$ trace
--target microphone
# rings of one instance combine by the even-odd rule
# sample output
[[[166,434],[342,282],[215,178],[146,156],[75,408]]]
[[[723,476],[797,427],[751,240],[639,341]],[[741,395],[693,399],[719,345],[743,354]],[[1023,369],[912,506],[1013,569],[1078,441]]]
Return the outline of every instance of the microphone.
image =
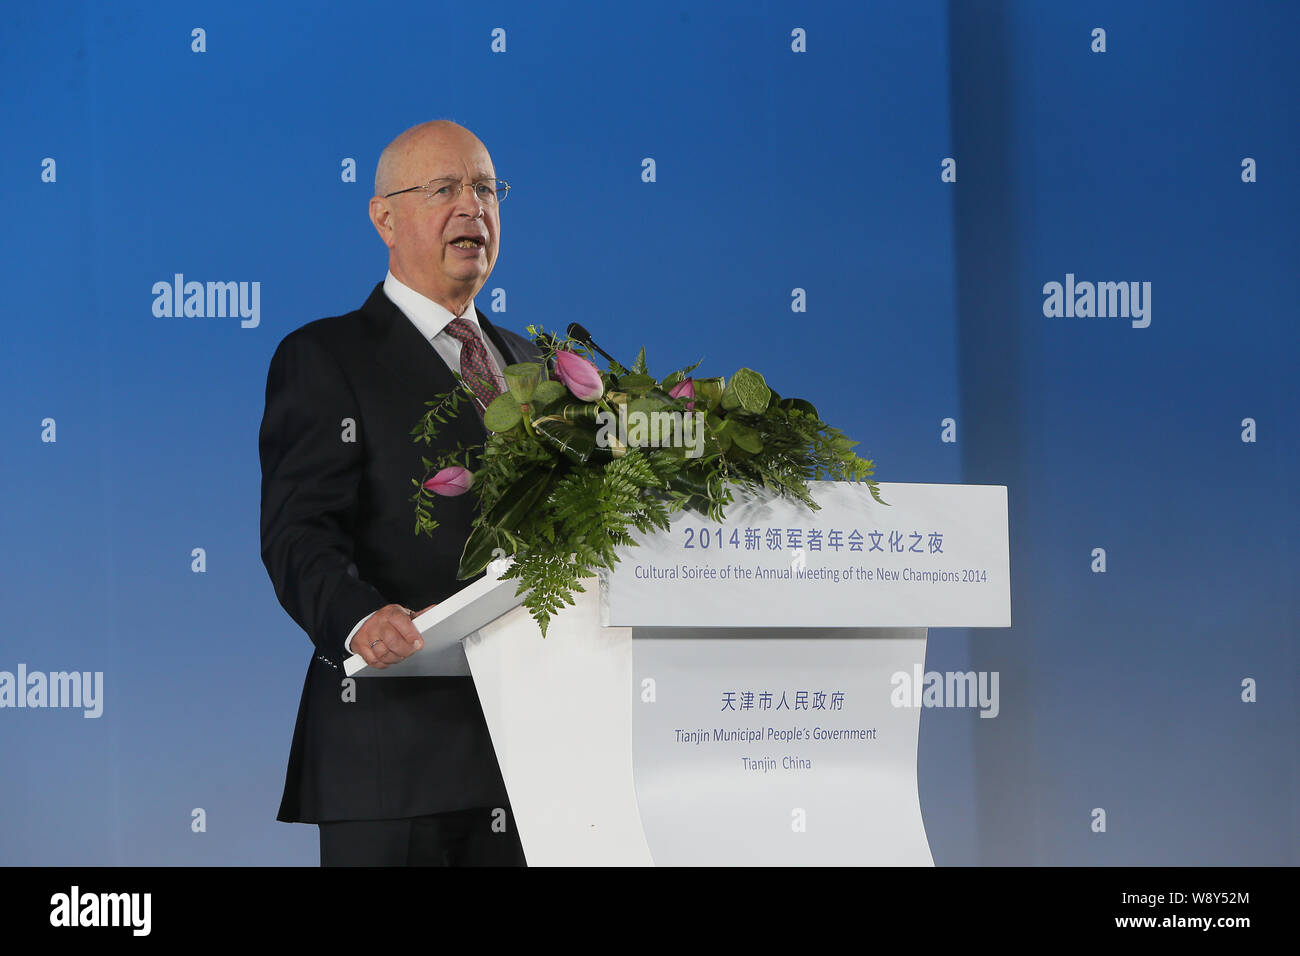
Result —
[[[621,374],[626,372],[625,368],[611,356],[597,345],[592,338],[591,334],[581,324],[574,322],[569,325],[567,329],[568,336],[598,353],[609,361],[612,369],[616,370],[616,374]]]

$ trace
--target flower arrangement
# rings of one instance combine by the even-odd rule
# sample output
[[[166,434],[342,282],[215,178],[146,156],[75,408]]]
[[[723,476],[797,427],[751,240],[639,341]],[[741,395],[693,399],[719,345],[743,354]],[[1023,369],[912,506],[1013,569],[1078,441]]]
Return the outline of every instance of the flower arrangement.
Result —
[[[545,635],[551,617],[583,589],[581,579],[618,562],[617,548],[635,543],[630,531],[668,530],[671,514],[686,508],[720,521],[735,492],[768,491],[817,509],[806,483],[821,478],[864,482],[882,505],[872,463],[853,452],[856,443],[820,419],[814,405],[800,398],[781,398],[758,372],[743,367],[728,379],[691,377],[700,362],[658,380],[648,372],[644,347],[630,369],[610,359],[608,371],[600,371],[591,359],[590,343],[528,327],[545,361],[514,364],[503,370],[508,388],[482,412],[488,436],[484,444],[458,448],[433,459],[421,458],[426,474],[413,480],[417,533],[430,533],[438,526],[433,514],[437,497],[475,493],[480,507],[459,563],[459,579],[475,578],[495,557],[514,557],[503,578],[518,578],[525,605]],[[473,394],[462,380],[460,389],[435,397],[411,434],[426,445]]]

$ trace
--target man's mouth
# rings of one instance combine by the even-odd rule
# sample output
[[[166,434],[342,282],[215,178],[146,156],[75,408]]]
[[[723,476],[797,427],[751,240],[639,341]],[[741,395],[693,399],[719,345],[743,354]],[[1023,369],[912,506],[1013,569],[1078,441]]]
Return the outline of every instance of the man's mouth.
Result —
[[[453,241],[451,244],[459,248],[466,249],[474,249],[483,247],[483,240],[471,237],[463,237]]]

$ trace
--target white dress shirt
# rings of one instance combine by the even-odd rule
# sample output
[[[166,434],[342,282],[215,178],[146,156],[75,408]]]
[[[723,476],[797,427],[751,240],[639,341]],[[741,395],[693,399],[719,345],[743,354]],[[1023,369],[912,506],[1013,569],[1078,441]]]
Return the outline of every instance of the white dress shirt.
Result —
[[[431,344],[451,369],[459,373],[461,342],[443,330],[457,316],[442,306],[400,282],[390,271],[385,279],[384,292]],[[499,387],[504,391],[505,385],[504,378],[499,374],[506,364],[491,339],[482,334],[473,300],[466,307],[463,318],[471,324],[484,342],[488,353],[496,367]]]
[[[430,343],[451,370],[459,372],[462,343],[444,330],[457,316],[447,309],[404,284],[389,271],[384,282],[384,291],[387,296]],[[461,317],[470,323],[482,339],[496,370],[499,386],[504,392],[505,382],[501,372],[506,366],[504,359],[491,339],[482,333],[473,301],[470,301]],[[351,647],[351,639],[372,615],[367,615],[354,626],[345,639],[344,648],[346,655],[355,652]]]

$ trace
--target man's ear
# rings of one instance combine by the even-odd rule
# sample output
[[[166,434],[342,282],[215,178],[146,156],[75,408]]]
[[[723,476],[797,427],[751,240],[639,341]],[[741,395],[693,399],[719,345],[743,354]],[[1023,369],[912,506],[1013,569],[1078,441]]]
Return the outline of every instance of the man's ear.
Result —
[[[394,245],[394,231],[392,219],[393,214],[391,206],[386,199],[375,195],[369,202],[369,216],[381,239],[391,249]]]

